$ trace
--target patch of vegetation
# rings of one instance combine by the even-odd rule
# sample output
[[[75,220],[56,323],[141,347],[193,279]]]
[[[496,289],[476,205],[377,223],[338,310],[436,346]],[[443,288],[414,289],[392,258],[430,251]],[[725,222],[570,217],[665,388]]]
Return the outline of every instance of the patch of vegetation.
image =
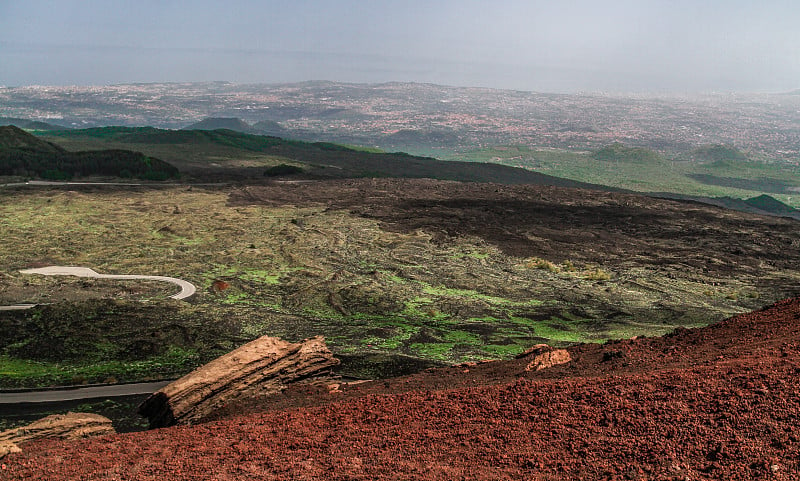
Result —
[[[611,279],[611,274],[600,268],[596,268],[589,271],[585,274],[585,278],[589,280],[598,281],[605,281]]]
[[[493,344],[487,344],[482,346],[482,350],[488,354],[489,358],[500,359],[509,359],[524,351],[525,347],[518,344],[507,344],[503,345]]]
[[[319,178],[387,177],[430,178],[471,182],[495,182],[513,184],[524,183],[562,185],[576,187],[590,187],[579,182],[554,178],[533,172],[494,164],[480,164],[468,162],[450,162],[398,152],[390,153],[326,142],[306,142],[262,135],[255,135],[223,129],[213,130],[167,130],[148,127],[103,127],[99,128],[47,132],[47,139],[63,145],[82,148],[128,148],[143,152],[147,155],[164,159],[178,167],[181,173],[198,180],[210,181],[251,179],[264,173],[264,162],[274,165],[284,164],[301,166],[308,176]],[[259,166],[243,165],[240,159],[250,157],[264,161]]]
[[[0,127],[0,175],[36,177],[51,180],[68,180],[74,177],[103,176],[126,177],[134,177],[147,180],[165,180],[178,176],[178,170],[173,166],[160,160],[146,156],[140,153],[123,150],[109,150],[74,152],[69,152],[37,138],[30,134],[12,126]]]
[[[37,387],[61,385],[90,384],[108,382],[125,382],[160,379],[167,379],[178,377],[203,363],[196,352],[171,345],[162,355],[151,356],[141,360],[123,361],[118,360],[86,362],[45,362],[31,361],[10,356],[0,356],[0,372],[2,378],[0,388]]]
[[[237,342],[237,328],[233,325],[219,321],[208,324],[189,309],[174,302],[166,302],[144,305],[136,303],[108,300],[96,300],[79,303],[63,303],[38,307],[30,310],[3,312],[0,321],[4,335],[0,341],[0,383],[4,386],[63,384],[90,382],[102,382],[111,376],[121,381],[169,377],[179,375],[226,352]]]
[[[547,270],[551,272],[556,272],[560,269],[553,263],[545,259],[538,258],[534,257],[535,258],[529,258],[526,262],[526,267],[534,269],[542,269]]]
[[[762,195],[745,200],[744,202],[756,208],[770,213],[782,215],[795,213],[797,210],[774,198],[766,194],[762,194]]]
[[[512,300],[500,297],[483,294],[472,290],[449,288],[442,286],[435,287],[428,285],[423,285],[423,293],[430,295],[443,297],[468,298],[479,300],[492,304],[500,306],[513,307],[538,306],[542,304],[542,301],[531,299],[522,301]]]
[[[659,154],[649,149],[638,147],[628,147],[621,143],[616,142],[593,153],[591,157],[599,161],[610,162],[618,162],[644,164],[660,162],[661,158]]]
[[[744,162],[748,160],[746,155],[734,146],[730,145],[724,145],[716,144],[698,147],[691,152],[692,157],[700,161],[705,162],[714,163],[716,167],[722,167],[734,163]]]
[[[747,199],[758,193],[778,194],[776,199],[793,207],[800,207],[800,196],[792,195],[790,189],[800,187],[800,166],[760,159],[756,160],[747,158],[743,153],[730,146],[707,146],[696,150],[697,157],[692,153],[666,153],[664,157],[651,150],[625,146],[617,143],[592,153],[563,150],[537,150],[527,146],[497,146],[453,155],[447,158],[480,162],[493,162],[527,169],[559,177],[590,183],[642,192],[669,192],[683,195],[719,198],[727,196],[738,199]],[[604,161],[612,164],[598,163],[598,155]]]
[[[294,165],[282,164],[270,167],[264,172],[264,176],[268,177],[272,177],[294,175],[303,173],[305,171],[300,167]]]
[[[453,359],[450,353],[451,349],[455,346],[455,343],[441,342],[436,343],[414,343],[409,346],[411,351],[422,358],[443,361],[452,361]]]

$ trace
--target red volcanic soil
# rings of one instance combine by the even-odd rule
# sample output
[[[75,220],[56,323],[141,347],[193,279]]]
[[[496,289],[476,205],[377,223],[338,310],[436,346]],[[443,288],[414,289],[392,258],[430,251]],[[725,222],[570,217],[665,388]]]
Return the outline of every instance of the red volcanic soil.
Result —
[[[433,370],[412,376],[345,387],[342,393],[294,389],[274,399],[270,405],[240,406],[240,412],[262,410],[196,425],[117,435],[71,443],[47,441],[23,445],[24,452],[4,458],[0,479],[129,479],[133,480],[358,479],[529,479],[533,480],[656,479],[800,479],[800,299],[794,299],[702,329],[684,330],[663,338],[646,338],[570,348],[572,363],[536,372],[525,372],[526,359]]]

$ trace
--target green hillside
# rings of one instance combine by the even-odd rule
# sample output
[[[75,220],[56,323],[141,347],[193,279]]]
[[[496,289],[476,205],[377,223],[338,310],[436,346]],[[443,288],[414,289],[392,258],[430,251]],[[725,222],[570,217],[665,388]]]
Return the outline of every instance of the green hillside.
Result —
[[[533,148],[523,145],[498,146],[459,153],[448,158],[456,160],[467,160],[477,162],[492,162],[528,169],[548,175],[646,193],[671,193],[696,199],[705,198],[727,198],[744,200],[763,194],[769,194],[779,201],[794,207],[800,206],[800,167],[787,163],[771,162],[767,159],[751,159],[733,147],[719,145],[703,146],[684,154],[669,156],[647,149],[615,143],[593,152]],[[735,208],[745,211],[749,208],[747,204],[737,202]]]
[[[760,210],[774,214],[781,215],[792,215],[797,213],[797,210],[774,198],[769,195],[763,194],[762,195],[745,200],[746,203]]]
[[[158,159],[152,158],[138,152],[117,149],[71,152],[53,144],[40,139],[14,126],[2,126],[0,130],[0,175],[42,178],[54,180],[64,180],[76,177],[107,176],[128,178],[132,177],[150,180],[164,180],[178,176],[178,170],[173,166]]]
[[[0,149],[5,150],[15,149],[28,152],[49,153],[63,153],[65,150],[51,143],[38,138],[13,125],[0,126]]]
[[[659,162],[661,159],[657,153],[649,149],[636,147],[629,147],[617,142],[616,142],[593,153],[592,158],[602,161],[609,162],[620,162],[633,163],[650,164]]]
[[[11,125],[20,128],[30,130],[61,130],[68,129],[68,127],[43,121],[38,121],[26,119],[10,117],[0,117],[0,126],[5,125]]]
[[[183,128],[182,130],[210,130],[225,129],[247,133],[255,133],[253,126],[238,118],[216,117],[210,117]]]
[[[524,169],[488,163],[452,162],[400,153],[376,152],[332,143],[289,140],[268,136],[254,135],[228,130],[166,130],[147,127],[105,127],[92,129],[49,132],[47,138],[68,147],[134,149],[166,160],[196,180],[213,181],[233,180],[242,181],[261,179],[272,172],[271,168],[281,165],[298,166],[306,178],[403,177],[408,178],[431,178],[445,180],[550,185],[573,187],[599,188],[586,183],[554,177]],[[286,169],[287,175],[301,175],[299,169]]]
[[[691,152],[692,158],[699,161],[704,162],[716,163],[718,166],[723,165],[728,165],[732,163],[747,161],[747,156],[738,149],[730,145],[724,145],[716,144],[698,147]]]

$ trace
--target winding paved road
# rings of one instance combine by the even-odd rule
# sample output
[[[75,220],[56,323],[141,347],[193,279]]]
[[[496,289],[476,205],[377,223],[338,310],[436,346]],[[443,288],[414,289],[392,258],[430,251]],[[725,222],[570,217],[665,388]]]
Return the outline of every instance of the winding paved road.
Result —
[[[169,297],[173,299],[181,300],[190,297],[196,293],[196,288],[191,282],[176,278],[164,276],[128,275],[101,274],[89,268],[83,267],[59,266],[51,266],[47,267],[23,270],[19,271],[24,274],[57,275],[68,275],[80,277],[106,279],[129,280],[153,280],[172,283],[178,285],[181,289],[179,292]],[[33,304],[18,304],[20,305],[0,306],[0,310],[20,310],[29,309],[36,306]]]
[[[113,397],[151,393],[156,391],[172,381],[126,384],[85,387],[74,387],[40,391],[10,392],[0,392],[0,404],[8,404],[28,402],[44,402],[65,401],[101,397]],[[167,282],[178,285],[182,290],[169,297],[178,300],[186,299],[196,293],[196,287],[187,281],[176,278],[164,276],[122,275],[101,274],[89,268],[65,266],[48,266],[50,267],[21,270],[23,274],[58,275],[67,275],[91,278],[127,280],[153,280]],[[8,306],[0,306],[0,310],[21,310],[33,308],[36,304],[21,304]]]
[[[108,398],[133,395],[154,393],[172,381],[155,382],[79,387],[58,388],[46,390],[11,392],[0,392],[0,404],[56,402],[97,398]]]
[[[100,274],[89,268],[81,267],[55,266],[48,267],[22,270],[20,272],[24,274],[59,275],[68,275],[80,277],[108,279],[129,280],[137,279],[140,280],[153,280],[167,282],[178,285],[181,289],[178,293],[168,297],[180,300],[192,296],[196,291],[196,287],[192,284],[184,280],[176,278],[163,276],[129,275]]]

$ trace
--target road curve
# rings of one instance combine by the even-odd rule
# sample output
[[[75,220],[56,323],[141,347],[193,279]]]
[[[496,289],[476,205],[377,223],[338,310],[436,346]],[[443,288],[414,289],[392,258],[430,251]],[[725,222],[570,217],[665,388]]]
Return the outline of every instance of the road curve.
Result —
[[[0,311],[4,311],[23,310],[30,309],[36,306],[36,304],[16,304],[18,305],[14,305],[0,306]]]
[[[123,396],[154,393],[173,381],[160,381],[154,382],[123,384],[82,387],[74,387],[35,391],[7,392],[0,392],[0,405],[4,404],[58,402],[85,399]]]
[[[21,270],[20,272],[24,274],[57,275],[68,275],[80,277],[107,279],[130,280],[153,280],[167,282],[178,285],[181,289],[179,292],[169,297],[173,299],[182,300],[194,295],[196,291],[196,287],[187,281],[176,278],[164,276],[126,275],[100,274],[89,268],[83,267],[59,266],[49,266],[49,267]],[[14,306],[19,309],[24,307],[20,307]]]

